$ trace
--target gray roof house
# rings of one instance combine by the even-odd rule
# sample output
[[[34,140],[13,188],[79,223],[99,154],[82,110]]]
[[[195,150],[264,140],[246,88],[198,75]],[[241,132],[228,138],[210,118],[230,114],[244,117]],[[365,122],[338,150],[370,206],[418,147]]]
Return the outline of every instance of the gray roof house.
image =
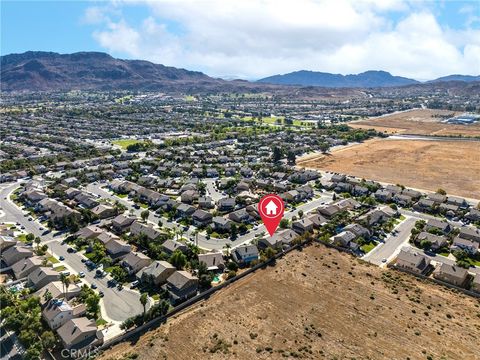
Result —
[[[167,280],[176,270],[174,266],[169,263],[165,261],[154,261],[150,264],[139,271],[135,276],[143,282],[150,283],[159,286],[164,284]]]
[[[85,349],[103,343],[103,335],[102,331],[98,330],[95,320],[91,320],[84,317],[74,318],[69,320],[62,326],[58,329],[57,333],[59,336],[65,349]]]
[[[208,270],[223,270],[225,266],[225,265],[222,252],[211,252],[204,254],[200,254],[198,255],[198,259],[199,263],[203,263],[202,262],[206,265]]]
[[[244,244],[246,245],[241,245],[234,249],[231,253],[233,260],[240,264],[248,264],[252,261],[260,259],[259,258],[259,252],[257,247],[253,244]]]
[[[464,286],[468,275],[467,269],[462,268],[455,265],[450,265],[445,263],[441,263],[434,271],[433,274],[434,278],[460,287]]]
[[[48,267],[40,267],[29,274],[27,279],[28,285],[36,288],[37,290],[43,287],[49,283],[60,279],[60,273]]]
[[[424,256],[419,253],[412,250],[408,248],[401,249],[401,250],[396,259],[395,266],[418,274],[422,274],[426,272],[427,269],[430,264],[430,260],[428,257]]]
[[[162,287],[169,292],[170,298],[173,303],[177,303],[185,300],[196,295],[198,288],[198,278],[186,271],[176,271],[167,279],[167,283]]]

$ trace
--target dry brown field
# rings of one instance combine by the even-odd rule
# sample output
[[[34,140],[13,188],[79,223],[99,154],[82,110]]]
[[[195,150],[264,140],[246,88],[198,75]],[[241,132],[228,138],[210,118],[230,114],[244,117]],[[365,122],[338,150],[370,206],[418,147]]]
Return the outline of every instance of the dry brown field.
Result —
[[[419,280],[409,275],[382,269],[320,245],[313,245],[301,251],[294,251],[278,261],[276,265],[252,274],[172,319],[165,324],[133,341],[120,344],[102,354],[100,359],[138,359],[142,360],[165,359],[280,359],[284,358],[319,359],[451,359],[473,360],[479,358],[478,345],[480,341],[480,300]]]
[[[355,128],[376,129],[377,131],[384,132],[388,134],[404,134],[427,135],[435,135],[444,136],[449,135],[476,136],[480,136],[480,122],[470,125],[459,125],[440,123],[441,118],[434,116],[439,115],[445,116],[450,115],[459,115],[460,113],[451,111],[441,110],[426,110],[414,110],[371,119],[351,122],[348,125]]]
[[[374,139],[360,144],[343,148],[326,155],[318,154],[310,154],[296,161],[298,166],[344,173],[378,181],[434,191],[441,187],[451,194],[480,200],[480,141],[454,141],[412,140]]]

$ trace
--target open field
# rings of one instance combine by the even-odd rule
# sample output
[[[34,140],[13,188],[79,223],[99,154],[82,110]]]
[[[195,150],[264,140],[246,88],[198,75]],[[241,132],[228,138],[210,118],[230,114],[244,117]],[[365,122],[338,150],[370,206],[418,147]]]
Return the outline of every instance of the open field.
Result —
[[[298,166],[339,172],[384,182],[403,185],[415,188],[435,191],[439,188],[443,188],[449,193],[470,198],[480,199],[480,142],[474,141],[445,141],[411,140],[375,139],[360,144],[343,148],[326,155],[318,154],[308,155],[297,161]]]
[[[480,340],[480,301],[422,281],[408,275],[381,269],[320,245],[313,245],[300,252],[295,251],[278,261],[277,265],[249,276],[172,319],[154,331],[145,334],[133,342],[121,343],[99,357],[102,359],[279,359],[284,358],[331,359],[478,359],[478,344]]]
[[[450,136],[480,136],[480,122],[470,125],[460,125],[441,123],[442,119],[436,116],[457,115],[461,113],[451,111],[441,110],[414,110],[370,119],[351,122],[348,125],[354,128],[362,128],[369,129],[373,128],[378,131],[384,132],[390,134],[404,134]]]
[[[142,143],[144,141],[133,139],[119,139],[121,140],[116,140],[112,141],[112,144],[117,145],[123,148],[123,149],[127,149],[128,146],[131,145],[138,143]]]

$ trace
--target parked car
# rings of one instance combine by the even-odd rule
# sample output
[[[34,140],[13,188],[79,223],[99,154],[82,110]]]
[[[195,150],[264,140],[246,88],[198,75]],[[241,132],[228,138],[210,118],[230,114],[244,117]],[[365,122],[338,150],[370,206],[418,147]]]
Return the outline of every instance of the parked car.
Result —
[[[131,288],[134,288],[138,286],[139,285],[139,281],[137,280],[131,283]]]
[[[92,289],[96,289],[97,287],[98,286],[94,283],[92,283],[91,286]]]
[[[60,256],[59,259],[60,261],[64,261],[65,260],[64,256]]]
[[[100,291],[99,294],[100,297],[104,297],[104,292],[102,291]]]
[[[79,276],[80,278],[84,278],[85,277],[85,273],[83,272],[79,272]]]

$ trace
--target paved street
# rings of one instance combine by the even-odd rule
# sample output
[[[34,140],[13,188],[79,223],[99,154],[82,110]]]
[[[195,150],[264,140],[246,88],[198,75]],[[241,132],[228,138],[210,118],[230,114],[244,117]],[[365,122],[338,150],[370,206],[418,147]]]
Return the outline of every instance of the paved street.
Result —
[[[81,262],[83,255],[76,253],[67,253],[68,245],[60,245],[64,237],[60,236],[56,236],[54,231],[42,237],[41,225],[38,222],[30,221],[24,215],[21,209],[8,200],[11,192],[18,187],[18,183],[3,185],[0,189],[0,206],[5,214],[0,218],[0,222],[10,222],[14,223],[18,222],[25,227],[25,232],[32,233],[36,236],[40,236],[43,243],[47,244],[49,248],[49,252],[58,257],[64,255],[65,259],[62,263],[72,272],[78,273],[82,271],[87,275],[81,280],[90,285],[94,282],[98,287],[97,291],[103,291],[105,295],[102,299],[101,303],[102,307],[102,314],[106,315],[107,320],[122,321],[134,315],[142,312],[143,308],[139,300],[139,293],[126,288],[120,291],[115,288],[109,288],[107,285],[108,277],[101,279],[94,279],[94,271],[88,271],[87,267]]]
[[[199,247],[206,250],[223,250],[228,243],[232,249],[240,245],[251,242],[257,235],[266,232],[265,226],[259,224],[258,228],[250,230],[248,233],[239,236],[233,242],[229,239],[217,239],[213,238],[207,239],[203,233],[195,234],[195,227],[190,226],[188,230],[184,232],[184,236],[193,240],[196,240]],[[87,191],[99,195],[104,198],[110,199],[113,201],[117,200],[136,216],[140,218],[140,213],[145,209],[134,209],[133,202],[125,198],[120,198],[114,195],[110,192],[102,188],[106,184],[100,184],[89,184],[86,188]],[[290,219],[301,210],[306,214],[317,208],[323,204],[332,202],[332,193],[323,192],[319,193],[320,197],[312,200],[300,206],[292,211],[285,212],[285,218]],[[156,225],[160,219],[164,227],[169,228],[182,227],[182,225],[169,221],[165,218],[156,217],[153,211],[151,210],[148,221]]]
[[[408,244],[408,241],[410,236],[411,230],[414,226],[417,219],[410,217],[408,217],[398,225],[394,229],[398,231],[396,235],[389,234],[385,240],[385,242],[380,244],[362,258],[367,261],[376,265],[381,265],[387,263],[395,257],[401,249],[404,244]],[[384,259],[388,259],[385,263],[381,261]]]

